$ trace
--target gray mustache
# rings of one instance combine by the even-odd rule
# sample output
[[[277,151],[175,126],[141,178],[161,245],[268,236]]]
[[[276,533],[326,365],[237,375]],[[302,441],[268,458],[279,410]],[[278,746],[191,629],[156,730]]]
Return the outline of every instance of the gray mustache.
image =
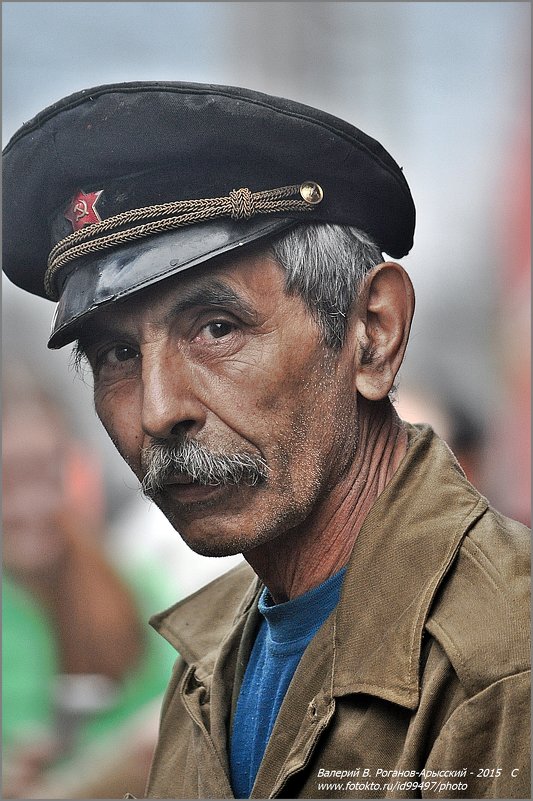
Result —
[[[219,486],[243,484],[253,486],[263,482],[267,477],[269,470],[267,463],[262,457],[244,452],[228,454],[213,451],[193,440],[188,439],[178,443],[160,442],[155,441],[141,452],[141,461],[145,474],[142,483],[142,491],[148,498],[153,498],[164,489],[167,482],[180,475],[187,475],[192,481],[205,486]]]

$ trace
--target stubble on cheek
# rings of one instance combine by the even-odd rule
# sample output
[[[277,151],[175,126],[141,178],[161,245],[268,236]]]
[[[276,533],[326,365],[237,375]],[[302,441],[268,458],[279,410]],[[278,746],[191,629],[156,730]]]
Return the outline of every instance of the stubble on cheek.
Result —
[[[335,356],[328,353],[326,359],[315,367],[298,387],[292,413],[288,419],[283,434],[270,453],[269,462],[272,469],[267,488],[268,507],[264,516],[256,522],[258,536],[264,538],[269,534],[281,534],[305,521],[321,503],[331,490],[347,471],[352,463],[358,443],[356,401],[338,380],[334,368]]]
[[[140,462],[140,456],[142,445],[142,435],[134,433],[139,427],[139,423],[134,420],[132,414],[121,412],[120,405],[114,415],[109,412],[112,407],[113,400],[106,395],[105,404],[95,387],[93,400],[96,414],[114,446],[122,458],[135,475],[140,483],[143,477],[143,472]],[[121,427],[119,432],[118,425]]]

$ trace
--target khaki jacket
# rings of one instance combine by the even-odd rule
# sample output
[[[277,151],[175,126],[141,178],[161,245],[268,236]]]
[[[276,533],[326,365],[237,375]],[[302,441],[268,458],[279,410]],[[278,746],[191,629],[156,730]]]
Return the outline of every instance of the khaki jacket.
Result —
[[[306,649],[283,702],[254,785],[251,798],[477,798],[530,797],[529,770],[529,537],[526,528],[497,514],[465,478],[447,446],[427,428],[411,429],[409,450],[394,477],[371,510],[355,543],[339,604]],[[147,789],[148,798],[233,798],[228,769],[229,724],[258,623],[257,600],[262,586],[245,563],[151,621],[154,626],[181,653],[163,704],[160,736]]]

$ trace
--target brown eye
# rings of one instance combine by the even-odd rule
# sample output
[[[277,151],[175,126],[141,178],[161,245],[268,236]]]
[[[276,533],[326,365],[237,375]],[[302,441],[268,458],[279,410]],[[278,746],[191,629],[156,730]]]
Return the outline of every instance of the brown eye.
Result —
[[[208,337],[215,339],[219,339],[230,334],[236,328],[232,323],[225,321],[214,321],[205,326],[204,329]]]
[[[119,344],[104,350],[97,356],[96,363],[96,370],[99,374],[102,371],[117,371],[122,372],[126,369],[130,369],[135,363],[139,356],[138,351],[131,346],[124,344]]]
[[[108,353],[108,356],[112,355],[118,362],[123,362],[129,359],[136,358],[137,354],[133,348],[126,346],[117,346]]]

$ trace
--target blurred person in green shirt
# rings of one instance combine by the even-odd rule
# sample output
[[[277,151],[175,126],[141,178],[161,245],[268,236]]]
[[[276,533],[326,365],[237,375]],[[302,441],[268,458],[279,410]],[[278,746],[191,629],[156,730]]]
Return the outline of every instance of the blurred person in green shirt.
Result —
[[[105,514],[100,469],[94,454],[70,435],[63,411],[25,370],[7,367],[3,381],[3,516],[4,546],[2,632],[3,708],[2,725],[4,796],[30,796],[32,786],[38,786],[51,768],[77,761],[90,745],[103,737],[113,743],[112,736],[139,710],[163,692],[175,657],[171,648],[143,625],[147,617],[168,600],[160,565],[152,567],[147,560],[130,564],[125,556],[120,572],[110,561],[105,544]]]

